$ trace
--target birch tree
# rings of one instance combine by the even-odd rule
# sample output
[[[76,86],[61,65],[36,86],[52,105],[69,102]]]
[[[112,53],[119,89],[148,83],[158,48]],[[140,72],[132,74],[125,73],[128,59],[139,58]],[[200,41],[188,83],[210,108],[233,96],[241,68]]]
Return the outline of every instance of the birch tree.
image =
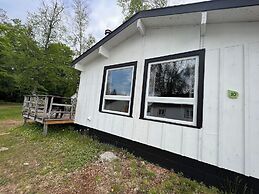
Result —
[[[64,33],[65,29],[65,27],[62,22],[64,10],[64,5],[63,3],[58,1],[59,0],[53,0],[49,3],[47,3],[43,0],[41,6],[36,13],[29,13],[28,20],[28,24],[31,28],[36,40],[41,43],[41,44],[44,48],[46,50],[50,44],[61,39],[59,38],[62,37],[62,33]]]
[[[3,23],[7,23],[8,21],[9,20],[5,10],[4,10],[0,8],[0,24]]]
[[[157,8],[166,7],[168,3],[167,0],[118,0],[117,2],[120,7],[122,8],[122,12],[125,18],[126,21],[128,19],[136,13],[140,11],[150,9]]]
[[[86,33],[89,22],[89,7],[87,1],[81,0],[74,0],[73,8],[74,12],[74,17],[73,22],[74,26],[73,35],[72,40],[73,38],[73,46],[75,49],[77,57],[79,55],[80,55],[89,48],[95,43],[95,38],[91,35],[87,35],[87,33]]]

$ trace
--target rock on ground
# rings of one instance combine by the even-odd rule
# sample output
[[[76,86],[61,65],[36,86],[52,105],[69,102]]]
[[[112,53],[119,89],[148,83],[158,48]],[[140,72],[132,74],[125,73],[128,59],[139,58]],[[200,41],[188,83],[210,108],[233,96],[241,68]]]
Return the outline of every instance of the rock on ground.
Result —
[[[0,150],[0,152],[5,151],[6,151],[10,148],[5,147],[1,147]]]
[[[106,151],[108,152],[104,152],[104,153],[100,155],[100,160],[103,161],[109,161],[110,162],[116,159],[118,159],[118,157],[112,152]]]

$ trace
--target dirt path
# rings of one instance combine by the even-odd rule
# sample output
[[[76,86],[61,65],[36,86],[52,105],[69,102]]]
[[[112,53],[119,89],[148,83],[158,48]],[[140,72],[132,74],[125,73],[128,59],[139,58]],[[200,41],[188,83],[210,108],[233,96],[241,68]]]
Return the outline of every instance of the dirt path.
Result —
[[[0,135],[4,133],[6,133],[10,130],[9,129],[20,126],[21,124],[22,126],[22,121],[20,120],[15,120],[9,119],[11,120],[4,120],[0,121]]]

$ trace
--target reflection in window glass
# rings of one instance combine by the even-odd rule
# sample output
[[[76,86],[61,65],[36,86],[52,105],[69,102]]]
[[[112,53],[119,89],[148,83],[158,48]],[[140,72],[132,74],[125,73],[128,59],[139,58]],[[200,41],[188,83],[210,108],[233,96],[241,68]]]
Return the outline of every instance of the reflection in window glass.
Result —
[[[104,109],[114,111],[124,112],[127,113],[129,109],[129,101],[113,100],[105,100]]]
[[[164,118],[178,120],[189,121],[193,121],[193,105],[177,104],[159,103],[148,103],[147,112],[147,116],[150,116]]]
[[[106,89],[106,95],[115,95],[130,96],[132,79],[133,67],[128,67],[130,68],[116,69],[110,70],[108,71]]]
[[[195,66],[197,58],[195,56],[194,58],[182,59],[175,61],[162,62],[157,64],[152,64],[150,68],[149,91],[149,96],[166,97],[181,97],[194,98],[194,86]]]

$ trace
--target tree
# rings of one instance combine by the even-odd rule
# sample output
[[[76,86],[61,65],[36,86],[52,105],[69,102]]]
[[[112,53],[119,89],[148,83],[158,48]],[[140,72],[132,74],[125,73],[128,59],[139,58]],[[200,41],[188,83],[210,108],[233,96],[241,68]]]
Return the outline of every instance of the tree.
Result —
[[[52,0],[49,5],[43,0],[42,3],[41,7],[39,8],[38,12],[34,13],[29,13],[28,21],[28,25],[30,26],[35,37],[40,43],[44,48],[46,50],[50,44],[60,39],[60,35],[65,32],[65,27],[62,23],[62,19],[64,10],[64,6],[63,3],[62,3],[57,0]]]
[[[74,18],[73,23],[74,27],[72,41],[73,39],[73,46],[75,49],[76,55],[78,56],[88,49],[95,43],[95,39],[92,35],[88,35],[88,37],[87,38],[86,31],[88,26],[89,20],[89,10],[88,6],[87,1],[81,0],[74,0],[73,8],[74,12]]]
[[[6,16],[6,11],[0,8],[0,24],[3,23],[7,23],[8,21],[9,20],[7,14]]]
[[[0,29],[1,33],[0,40],[0,88],[0,99],[17,100],[21,99],[23,94],[28,94],[31,89],[30,84],[32,84],[30,78],[34,75],[28,72],[31,71],[31,67],[35,67],[38,63],[38,59],[41,55],[41,52],[36,43],[29,34],[26,26],[22,25],[20,20],[16,19],[9,23],[0,24]],[[27,79],[27,80],[23,82],[21,81]]]
[[[64,44],[60,43],[52,43],[54,44],[50,44],[48,48],[45,52],[44,59],[42,60],[44,64],[43,70],[40,78],[39,83],[46,88],[48,94],[63,96],[70,96],[74,94],[76,90],[78,81],[79,81],[79,76],[77,70],[76,70],[70,66],[71,63],[73,59],[73,52],[69,47]]]
[[[152,9],[155,8],[166,7],[167,5],[167,0],[118,0],[118,4],[121,8],[122,6],[122,12],[125,18],[126,21],[128,19],[136,13],[142,10]]]
[[[1,34],[0,39],[0,100],[16,101],[20,101],[23,99],[23,95],[34,94],[32,93],[43,94],[50,94],[62,96],[70,96],[75,93],[79,77],[78,72],[70,66],[71,62],[73,59],[73,51],[67,46],[61,43],[50,43],[46,50],[38,45],[31,35],[30,30],[27,26],[21,24],[20,20],[14,20],[10,23],[0,24],[0,30]]]

